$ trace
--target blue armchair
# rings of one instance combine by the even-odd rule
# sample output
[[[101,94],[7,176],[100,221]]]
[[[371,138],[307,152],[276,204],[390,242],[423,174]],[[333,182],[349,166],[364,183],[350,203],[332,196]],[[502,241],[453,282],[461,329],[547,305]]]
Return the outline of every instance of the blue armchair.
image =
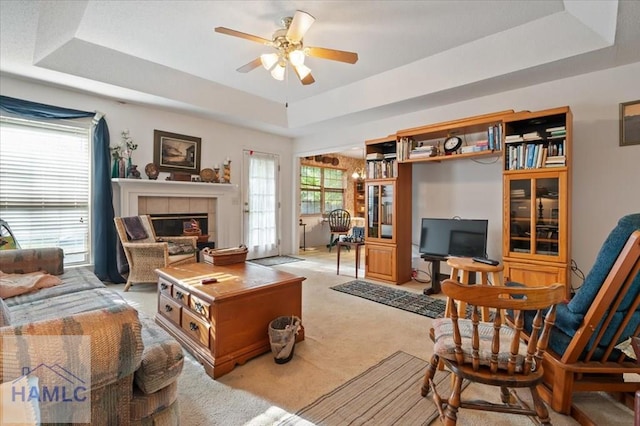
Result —
[[[629,342],[632,336],[640,336],[640,213],[623,216],[603,244],[591,270],[570,302],[558,306],[556,320],[543,361],[544,375],[544,384],[541,389],[543,397],[555,411],[570,415],[573,392],[599,391],[614,392],[634,392],[640,389],[640,382],[625,381],[624,373],[640,373],[640,364],[616,347]],[[530,324],[527,320],[524,328],[530,330]]]

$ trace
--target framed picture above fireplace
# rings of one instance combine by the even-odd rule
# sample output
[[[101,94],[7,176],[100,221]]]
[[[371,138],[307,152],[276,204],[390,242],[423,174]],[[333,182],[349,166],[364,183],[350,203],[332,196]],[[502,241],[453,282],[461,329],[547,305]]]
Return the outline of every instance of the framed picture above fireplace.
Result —
[[[159,171],[166,172],[180,172],[194,174],[200,174],[201,146],[201,138],[162,131],[158,130],[154,130],[154,162],[158,167]]]

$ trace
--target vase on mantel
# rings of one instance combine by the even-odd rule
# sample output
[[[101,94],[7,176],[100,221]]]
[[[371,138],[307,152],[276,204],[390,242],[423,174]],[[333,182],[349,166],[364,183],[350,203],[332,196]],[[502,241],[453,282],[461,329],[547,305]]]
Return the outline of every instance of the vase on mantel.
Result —
[[[126,177],[127,167],[124,158],[120,158],[119,160],[118,158],[118,177],[120,178],[124,178]]]
[[[112,171],[111,174],[111,178],[118,178],[119,176],[119,162],[117,158],[114,158],[113,161]]]

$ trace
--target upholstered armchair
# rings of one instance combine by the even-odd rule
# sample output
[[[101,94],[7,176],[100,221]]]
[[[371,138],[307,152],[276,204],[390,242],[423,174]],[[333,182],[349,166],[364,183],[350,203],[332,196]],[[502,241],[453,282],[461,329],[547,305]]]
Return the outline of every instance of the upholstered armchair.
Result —
[[[128,290],[134,283],[145,283],[158,281],[155,269],[169,266],[187,263],[193,263],[197,261],[197,236],[183,236],[157,237],[150,218],[148,215],[128,217],[115,217],[114,220],[117,232],[123,248],[129,267],[129,273],[124,291]]]
[[[640,390],[640,382],[627,379],[635,374],[640,374],[640,364],[630,356],[633,352],[630,348],[631,337],[640,337],[640,213],[623,216],[604,242],[589,273],[575,295],[568,303],[558,305],[556,321],[551,333],[548,349],[544,357],[544,386],[540,389],[543,397],[556,411],[566,414],[572,413],[572,395],[576,392],[598,391],[631,393]],[[525,330],[531,331],[531,322],[525,318]]]

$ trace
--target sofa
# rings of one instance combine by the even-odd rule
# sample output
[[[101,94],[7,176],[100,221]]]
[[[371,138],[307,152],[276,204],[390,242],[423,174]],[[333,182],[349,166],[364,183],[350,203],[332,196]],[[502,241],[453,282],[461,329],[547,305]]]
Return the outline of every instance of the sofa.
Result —
[[[58,248],[0,250],[0,270],[5,274],[26,274],[41,270],[59,278],[60,284],[0,300],[0,340],[10,341],[15,336],[59,336],[68,335],[91,336],[90,359],[91,425],[174,425],[180,423],[177,396],[177,380],[183,368],[183,352],[179,343],[147,317],[133,308],[115,291],[108,288],[87,268],[63,268],[63,250]],[[74,357],[74,349],[61,343],[55,348],[40,348],[34,353],[28,352],[32,365],[41,365],[51,359],[37,359],[51,356],[53,350],[65,357]],[[0,358],[0,384],[16,378],[16,372],[11,370],[11,356],[4,352]]]

